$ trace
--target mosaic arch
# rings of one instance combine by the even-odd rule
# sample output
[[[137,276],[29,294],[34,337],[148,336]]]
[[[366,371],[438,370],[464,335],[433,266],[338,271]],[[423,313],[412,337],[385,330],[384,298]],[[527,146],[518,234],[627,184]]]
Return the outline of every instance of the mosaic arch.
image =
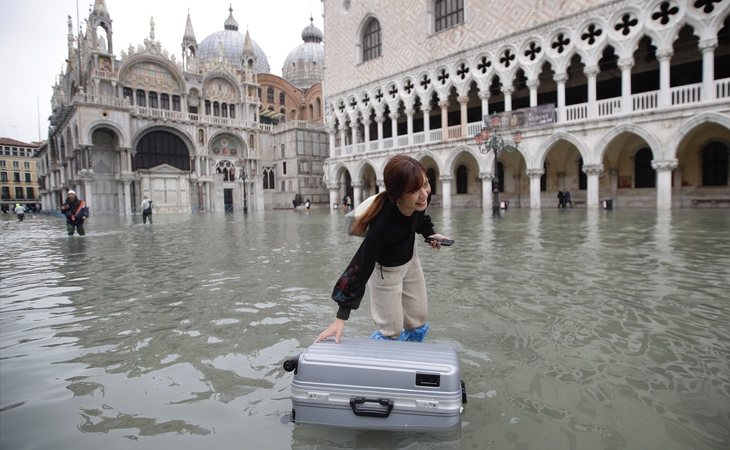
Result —
[[[246,157],[246,148],[243,142],[231,134],[221,134],[216,136],[211,140],[210,149],[210,153],[215,157],[225,157],[242,158]]]

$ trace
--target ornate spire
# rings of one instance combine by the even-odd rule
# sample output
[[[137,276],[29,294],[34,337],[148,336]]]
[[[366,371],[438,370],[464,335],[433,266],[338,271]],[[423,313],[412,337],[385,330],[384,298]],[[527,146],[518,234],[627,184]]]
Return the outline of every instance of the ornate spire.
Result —
[[[195,36],[191,19],[190,13],[188,12],[186,25],[184,34],[183,38],[183,42],[188,43],[197,43]]]
[[[239,25],[238,27],[238,23],[234,18],[232,14],[233,9],[232,8],[232,3],[229,8],[229,16],[224,23],[224,29],[238,31]]]
[[[250,37],[249,31],[247,29],[244,42],[243,56],[255,56],[255,53],[252,41]]]
[[[110,16],[106,5],[104,0],[95,0],[95,4],[94,5],[92,14],[97,16],[100,17],[110,18]]]
[[[152,16],[150,19],[150,39],[153,43],[155,40],[155,24],[154,19]]]

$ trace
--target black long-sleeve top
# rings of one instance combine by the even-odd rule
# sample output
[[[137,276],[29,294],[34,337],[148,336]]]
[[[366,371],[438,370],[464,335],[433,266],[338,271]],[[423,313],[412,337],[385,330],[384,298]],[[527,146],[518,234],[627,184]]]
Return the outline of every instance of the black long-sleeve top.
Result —
[[[335,284],[332,294],[332,298],[339,306],[336,318],[348,320],[351,310],[358,309],[365,291],[366,285],[377,263],[387,267],[393,267],[405,264],[412,258],[416,233],[426,237],[434,234],[433,225],[429,216],[422,211],[416,211],[409,217],[403,215],[397,206],[387,197],[381,211],[370,224],[364,240],[343,273]]]

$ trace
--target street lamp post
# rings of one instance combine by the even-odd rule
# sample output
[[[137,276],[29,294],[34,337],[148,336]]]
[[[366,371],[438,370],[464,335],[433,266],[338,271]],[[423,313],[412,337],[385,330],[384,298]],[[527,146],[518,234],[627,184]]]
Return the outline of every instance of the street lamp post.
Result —
[[[521,142],[522,134],[520,130],[515,130],[512,137],[512,144],[508,143],[497,130],[502,127],[501,119],[495,112],[491,117],[488,127],[483,127],[480,133],[475,135],[475,141],[481,153],[487,154],[491,151],[494,155],[492,189],[493,198],[492,211],[492,217],[501,218],[500,212],[499,195],[499,181],[497,173],[497,162],[499,152],[504,151],[513,152]]]

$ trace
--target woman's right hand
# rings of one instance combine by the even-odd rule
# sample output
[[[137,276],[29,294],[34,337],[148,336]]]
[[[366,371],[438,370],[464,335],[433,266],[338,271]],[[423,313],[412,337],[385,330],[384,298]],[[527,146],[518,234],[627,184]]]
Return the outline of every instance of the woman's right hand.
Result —
[[[338,345],[340,343],[341,337],[346,321],[338,318],[329,326],[321,333],[317,337],[314,342],[316,343],[321,341],[331,336],[335,336],[335,341]]]

